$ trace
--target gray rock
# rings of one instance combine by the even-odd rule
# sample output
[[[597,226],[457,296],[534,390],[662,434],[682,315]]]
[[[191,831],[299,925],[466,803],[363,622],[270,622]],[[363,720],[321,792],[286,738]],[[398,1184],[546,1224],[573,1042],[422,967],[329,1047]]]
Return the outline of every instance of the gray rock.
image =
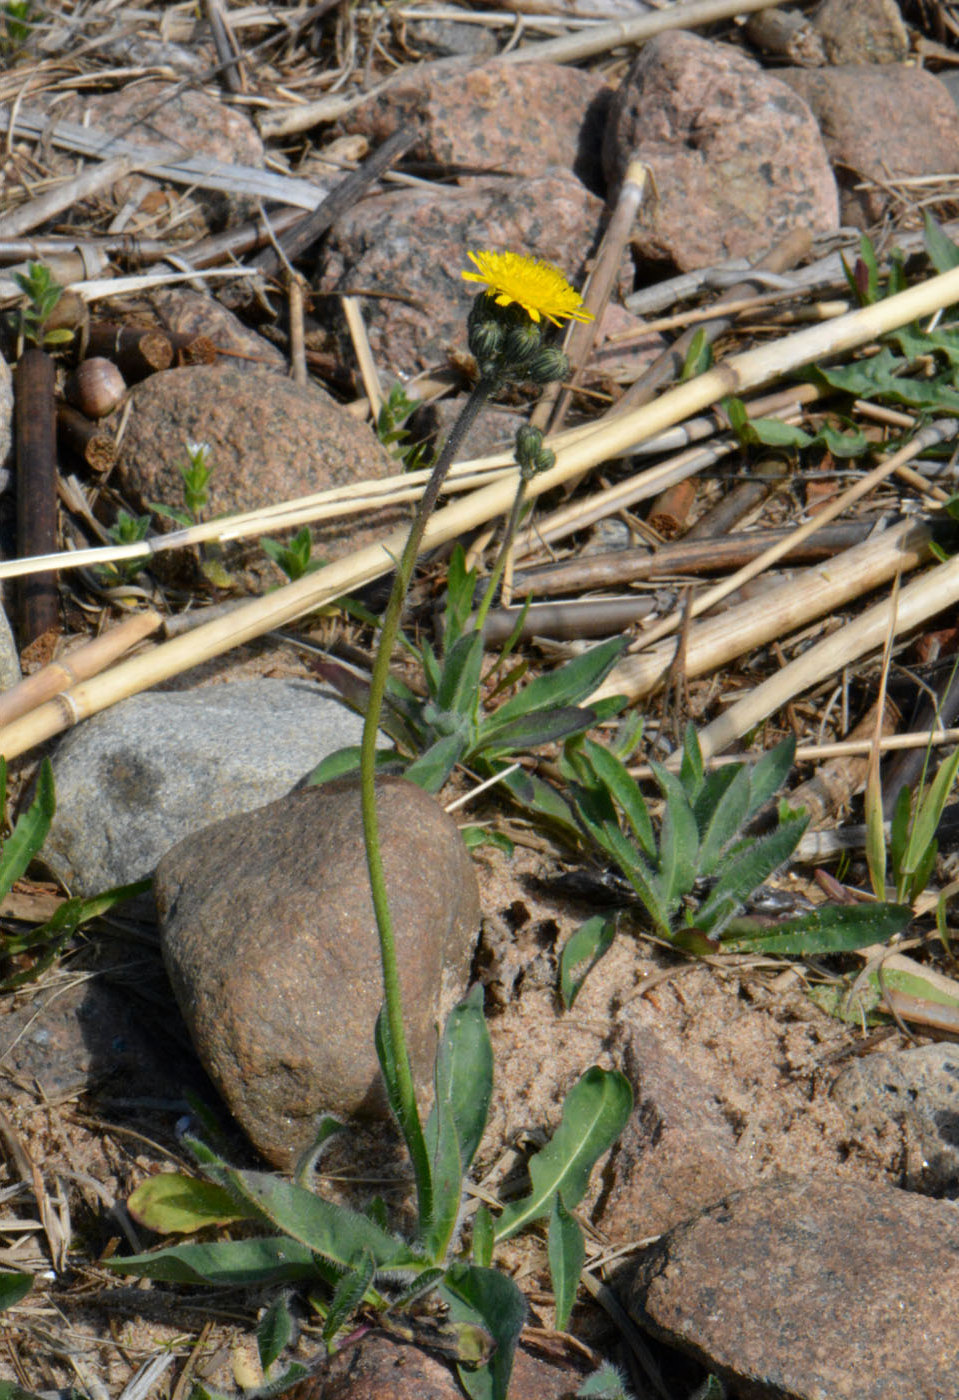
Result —
[[[905,1143],[918,1142],[918,1151],[913,1162],[907,1149],[902,1185],[933,1195],[954,1195],[959,1193],[959,1045],[940,1043],[894,1053],[876,1053],[854,1062],[836,1080],[831,1094],[848,1115],[854,1131],[865,1142],[883,1136],[891,1123]]]
[[[734,1134],[708,1084],[666,1050],[658,1036],[648,1028],[637,1028],[631,1033],[624,1055],[624,1068],[634,1086],[635,1108],[618,1144],[611,1167],[612,1185],[604,1201],[601,1220],[604,1232],[614,1241],[635,1240],[660,1234],[749,1182],[749,1173],[736,1154]]]
[[[887,64],[904,62],[909,53],[910,41],[896,0],[824,0],[813,17],[813,23],[822,40],[828,62],[837,66],[845,64]]]
[[[640,1259],[628,1297],[628,1310],[641,1326],[687,1353],[728,1383],[739,1400],[954,1400],[959,1393],[956,1364],[959,1353],[959,1213],[951,1203],[929,1200],[882,1184],[820,1179],[777,1181],[741,1190],[663,1237]]]
[[[9,690],[22,679],[19,652],[5,606],[0,602],[0,693]]]
[[[172,846],[222,818],[252,810],[286,793],[330,751],[359,742],[363,722],[319,687],[306,681],[256,679],[172,693],[148,693],[130,698],[70,731],[52,755],[58,807],[42,856],[73,893],[88,895],[145,877]]]
[[[232,818],[177,846],[162,860],[155,880],[162,949],[174,991],[201,1060],[239,1124],[262,1153],[277,1166],[288,1169],[313,1140],[319,1115],[385,1116],[386,1109],[374,1047],[374,1024],[383,998],[379,949],[366,866],[358,785],[350,779],[301,790],[248,815]],[[465,992],[480,915],[476,877],[455,823],[429,794],[401,778],[380,780],[378,806],[385,877],[390,900],[411,1059],[419,1084],[428,1084],[435,1049],[435,1024]]]

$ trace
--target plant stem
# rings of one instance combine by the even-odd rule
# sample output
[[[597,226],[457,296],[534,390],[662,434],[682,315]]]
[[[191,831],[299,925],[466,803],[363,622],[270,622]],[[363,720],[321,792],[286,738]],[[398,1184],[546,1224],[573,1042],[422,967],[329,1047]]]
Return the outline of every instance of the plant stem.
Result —
[[[476,614],[474,625],[476,631],[481,631],[493,600],[496,589],[502,576],[512,543],[518,529],[526,494],[526,479],[521,476],[519,480],[502,542],[482,600]]]
[[[497,379],[480,379],[450,433],[418,505],[398,567],[381,627],[379,643],[372,671],[361,748],[361,797],[364,835],[373,906],[378,930],[384,991],[388,1052],[394,1061],[393,1071],[398,1086],[400,1125],[414,1164],[421,1229],[428,1230],[432,1213],[431,1172],[417,1104],[405,1034],[397,958],[380,842],[375,786],[376,741],[386,688],[392,651],[399,628],[403,607],[425,527],[456,453],[484,403],[498,383]]]

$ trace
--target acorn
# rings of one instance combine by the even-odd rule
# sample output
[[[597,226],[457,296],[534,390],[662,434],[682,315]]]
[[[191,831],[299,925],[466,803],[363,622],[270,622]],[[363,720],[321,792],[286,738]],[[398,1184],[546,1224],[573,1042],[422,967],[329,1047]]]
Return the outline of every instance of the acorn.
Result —
[[[68,378],[64,388],[65,397],[70,403],[90,419],[97,419],[107,416],[115,410],[125,395],[127,386],[119,369],[112,361],[102,357],[92,357],[82,361]]]

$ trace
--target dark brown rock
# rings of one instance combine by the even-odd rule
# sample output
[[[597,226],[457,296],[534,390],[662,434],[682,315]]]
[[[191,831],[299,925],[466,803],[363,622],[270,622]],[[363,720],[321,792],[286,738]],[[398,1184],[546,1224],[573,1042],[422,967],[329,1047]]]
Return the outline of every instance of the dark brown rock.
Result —
[[[777,75],[808,104],[817,118],[841,188],[842,221],[866,228],[881,218],[891,199],[884,189],[857,191],[853,187],[864,179],[877,179],[885,186],[901,177],[944,174],[954,170],[959,139],[959,115],[945,85],[927,71],[903,66],[848,66],[814,70],[785,67]]]
[[[373,1026],[383,998],[378,942],[369,893],[358,786],[349,779],[302,791],[243,816],[228,819],[179,844],[160,862],[155,885],[165,963],[200,1058],[236,1118],[259,1150],[274,1164],[288,1168],[311,1141],[319,1113],[380,1116],[386,1112],[373,1041]],[[428,1084],[435,1045],[435,1024],[465,991],[480,913],[476,877],[456,825],[431,796],[401,778],[383,778],[380,784],[379,808],[384,865],[394,925],[411,1056],[420,1084]]]
[[[739,1400],[950,1400],[957,1395],[956,1358],[959,1353],[959,1218],[952,1203],[932,1201],[878,1183],[788,1179],[743,1189],[665,1236],[641,1257],[628,1298],[629,1312],[642,1327],[689,1354],[729,1383]]]
[[[828,62],[833,65],[854,64],[886,64],[903,62],[909,52],[909,38],[896,0],[823,0],[812,18],[815,28],[821,38]]]
[[[338,222],[330,237],[319,288],[325,292],[358,287],[391,294],[364,302],[365,319],[376,361],[393,372],[414,373],[445,359],[449,350],[466,351],[466,318],[477,287],[462,280],[461,272],[471,267],[466,256],[467,249],[512,249],[555,263],[576,286],[581,285],[585,262],[597,235],[603,211],[603,203],[568,172],[556,170],[530,179],[476,178],[462,188],[406,189],[360,202]],[[352,353],[344,342],[344,354]]]
[[[416,1347],[395,1340],[382,1334],[371,1333],[336,1353],[309,1384],[312,1390],[300,1396],[299,1387],[290,1392],[291,1400],[374,1400],[461,1400],[463,1393],[450,1366]],[[583,1379],[583,1369],[535,1356],[521,1347],[516,1351],[509,1389],[510,1400],[571,1400]]]
[[[542,63],[505,65],[495,62],[465,66],[456,60],[420,65],[350,112],[340,123],[345,132],[362,134],[378,145],[400,127],[411,124],[423,134],[410,153],[410,158],[476,172],[505,172],[516,175],[538,175],[557,165],[573,171],[594,191],[601,183],[600,160],[601,123],[611,94],[600,75],[569,67]]]
[[[185,461],[187,441],[209,443],[212,472],[205,518],[259,508],[352,482],[391,475],[397,468],[369,427],[353,418],[314,383],[302,388],[266,369],[244,363],[225,362],[207,366],[191,366],[155,374],[133,389],[131,409],[117,464],[118,478],[126,497],[138,511],[148,511],[152,501],[183,510],[183,482],[177,465]],[[348,517],[312,527],[315,558],[335,558],[374,542],[405,519],[400,510],[364,511],[361,523]],[[248,588],[276,582],[278,576],[255,540],[224,547],[223,563],[232,571],[242,570]],[[158,555],[157,566],[182,567],[182,561]],[[171,530],[175,525],[158,517],[157,527]]]
[[[785,84],[733,47],[676,30],[647,42],[613,99],[604,142],[604,165],[611,188],[619,185],[631,159],[647,162],[655,178],[656,198],[648,202],[633,239],[634,249],[647,259],[670,259],[681,271],[713,264],[729,257],[757,255],[800,226],[818,234],[835,230],[839,219],[836,187],[818,128],[809,110]]]
[[[625,1048],[623,1067],[633,1086],[635,1106],[613,1158],[613,1185],[604,1201],[601,1219],[604,1232],[617,1242],[657,1236],[750,1181],[749,1173],[735,1152],[735,1137],[709,1086],[692,1070],[668,1052],[654,1031],[639,1027],[632,1032]]]

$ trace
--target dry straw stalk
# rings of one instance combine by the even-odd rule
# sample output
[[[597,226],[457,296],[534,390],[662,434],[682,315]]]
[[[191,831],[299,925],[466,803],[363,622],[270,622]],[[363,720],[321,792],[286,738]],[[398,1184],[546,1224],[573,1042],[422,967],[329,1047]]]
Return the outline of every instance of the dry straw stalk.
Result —
[[[911,321],[959,301],[959,269],[955,269],[830,323],[808,327],[771,345],[734,355],[705,374],[662,394],[660,398],[629,413],[607,416],[594,430],[561,449],[554,467],[529,483],[529,495],[539,495],[730,394],[743,393],[813,361],[848,351]],[[76,722],[132,694],[145,690],[195,665],[283,625],[389,571],[404,542],[406,530],[398,530],[378,545],[373,545],[235,611],[127,661],[67,691],[55,701],[20,719],[0,733],[0,750],[11,758]],[[421,546],[425,550],[454,539],[508,511],[516,491],[516,473],[511,473],[436,512],[428,523]]]

